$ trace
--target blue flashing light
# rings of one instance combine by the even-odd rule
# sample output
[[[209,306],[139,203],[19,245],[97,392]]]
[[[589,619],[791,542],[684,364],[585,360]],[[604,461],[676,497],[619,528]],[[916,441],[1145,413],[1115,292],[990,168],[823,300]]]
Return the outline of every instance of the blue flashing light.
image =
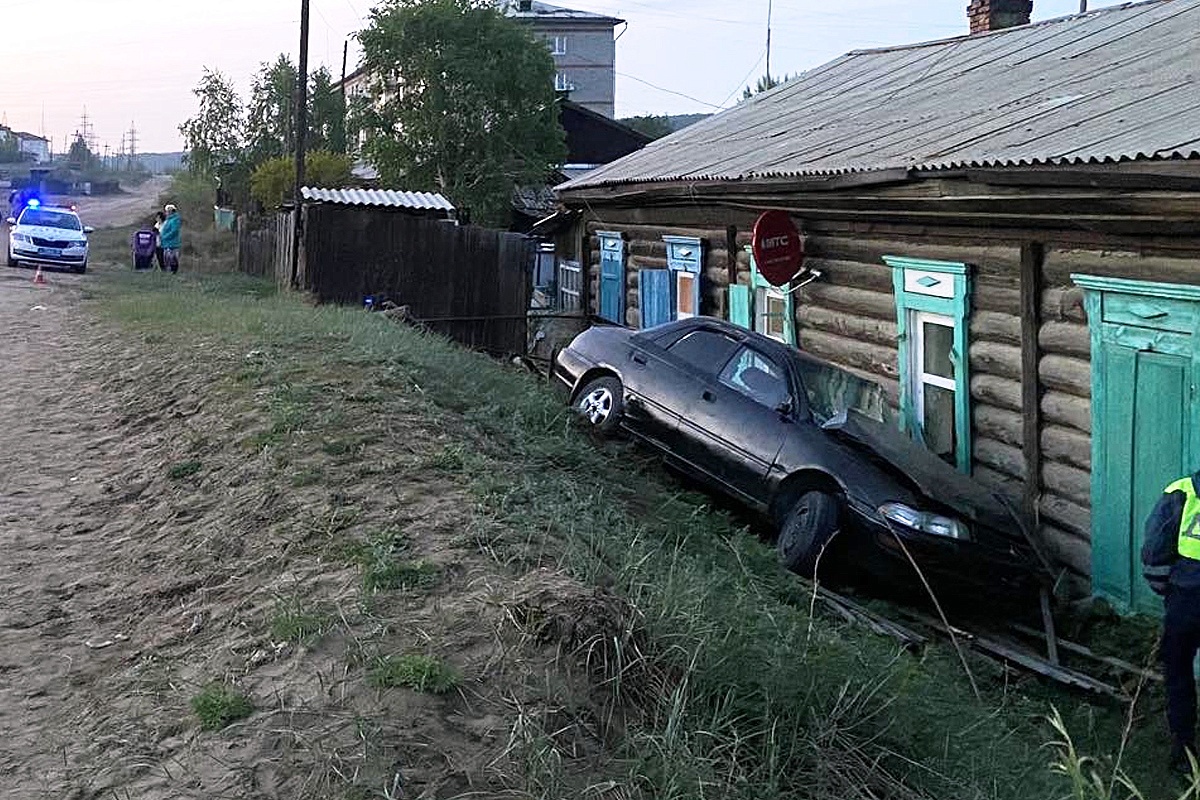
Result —
[[[35,198],[29,200],[27,204],[29,208],[39,208],[41,204],[41,201]]]

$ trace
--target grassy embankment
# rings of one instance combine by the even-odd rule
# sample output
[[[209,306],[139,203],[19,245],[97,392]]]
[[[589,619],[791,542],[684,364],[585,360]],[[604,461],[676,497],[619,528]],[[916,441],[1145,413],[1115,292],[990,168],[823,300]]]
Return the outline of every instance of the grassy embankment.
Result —
[[[1126,722],[1123,709],[1089,705],[973,658],[968,660],[983,697],[976,699],[953,650],[932,645],[919,656],[899,651],[891,641],[811,612],[810,599],[796,581],[777,567],[772,550],[699,495],[689,493],[627,445],[593,442],[573,424],[560,399],[539,379],[358,310],[308,307],[264,284],[231,275],[166,279],[104,274],[95,296],[101,313],[150,344],[167,337],[180,358],[204,358],[187,344],[202,341],[205,352],[254,353],[253,360],[199,363],[232,411],[255,407],[268,422],[241,433],[245,456],[268,454],[279,486],[327,486],[332,494],[385,498],[434,474],[464,493],[464,522],[453,546],[486,557],[513,580],[542,568],[559,569],[620,599],[618,633],[586,643],[586,655],[609,716],[593,721],[611,757],[605,761],[606,797],[885,798],[1058,798],[1100,800],[1108,788],[1055,774],[1047,716],[1055,703],[1082,750],[1112,754],[1091,765],[1110,775]],[[362,566],[365,594],[381,586],[422,586],[422,562],[406,561],[394,538],[356,540],[349,527],[338,552]],[[570,753],[556,745],[555,731],[539,729],[514,785],[522,796],[569,796]],[[1121,760],[1154,797],[1176,795],[1162,772],[1161,720],[1156,713],[1137,717]],[[423,667],[407,656],[364,664],[360,680],[377,685],[453,688],[463,677],[437,663]],[[326,635],[335,622],[308,613],[320,600],[309,598],[273,623],[306,637]],[[373,613],[387,618],[387,603],[375,602]],[[200,470],[203,453],[185,471]]]

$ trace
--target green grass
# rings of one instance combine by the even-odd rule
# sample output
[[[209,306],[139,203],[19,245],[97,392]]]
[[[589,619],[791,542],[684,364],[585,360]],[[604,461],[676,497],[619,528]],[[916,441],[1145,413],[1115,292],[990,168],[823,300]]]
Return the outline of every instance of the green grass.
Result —
[[[270,626],[271,635],[275,641],[303,644],[311,643],[325,633],[332,626],[334,618],[332,611],[322,607],[308,608],[296,599],[286,601],[281,599],[271,619]]]
[[[168,471],[168,479],[175,481],[179,481],[192,476],[200,472],[203,466],[201,462],[193,460],[172,465]]]
[[[220,730],[239,720],[249,716],[254,712],[254,707],[248,698],[236,688],[220,682],[214,682],[207,686],[191,700],[192,709],[200,720],[202,728],[206,730]]]
[[[1070,796],[1070,780],[1049,768],[1047,743],[1059,737],[1046,720],[1052,702],[1065,710],[1063,726],[1100,767],[1112,767],[1126,725],[1123,710],[1012,676],[986,660],[969,659],[983,696],[976,700],[952,649],[936,644],[917,654],[900,651],[892,641],[823,616],[809,616],[809,598],[797,581],[779,569],[772,550],[701,496],[682,490],[651,460],[623,444],[596,445],[576,427],[559,397],[537,380],[427,335],[351,309],[310,308],[262,283],[235,276],[151,282],[120,274],[95,290],[105,312],[138,332],[187,329],[190,338],[232,355],[221,367],[243,393],[264,393],[268,443],[342,441],[346,430],[418,413],[428,431],[402,427],[389,446],[402,449],[412,437],[441,448],[418,460],[466,488],[474,508],[464,539],[517,572],[534,565],[558,564],[588,584],[609,587],[637,610],[637,647],[608,646],[599,652],[612,707],[637,710],[621,737],[628,774],[618,776],[653,797],[826,798],[842,797],[1047,798]],[[400,527],[380,532],[347,549],[347,558],[363,567],[365,591],[431,585],[433,566],[415,559]],[[1149,799],[1174,791],[1161,766],[1166,744],[1159,712],[1161,694],[1144,693],[1121,762]],[[396,659],[378,662],[371,673],[375,681],[400,681],[413,664]],[[322,389],[335,377],[372,403],[342,403]],[[365,476],[384,493],[395,479],[384,473]],[[349,416],[333,425],[326,405],[337,401]]]
[[[372,667],[370,673],[370,680],[377,686],[385,688],[396,687],[406,687],[416,691],[437,694],[444,694],[456,688],[461,683],[461,677],[455,669],[437,658],[418,654],[406,654],[399,656],[391,656],[378,659]]]

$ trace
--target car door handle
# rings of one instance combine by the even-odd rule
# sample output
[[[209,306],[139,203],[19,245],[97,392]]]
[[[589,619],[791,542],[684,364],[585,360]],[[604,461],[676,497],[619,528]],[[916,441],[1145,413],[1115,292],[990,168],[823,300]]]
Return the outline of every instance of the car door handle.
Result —
[[[647,362],[644,356],[637,354],[631,355],[631,359],[634,363],[645,366]]]
[[[702,399],[708,402],[714,402],[715,398],[712,392],[708,390],[704,390],[702,394]]]

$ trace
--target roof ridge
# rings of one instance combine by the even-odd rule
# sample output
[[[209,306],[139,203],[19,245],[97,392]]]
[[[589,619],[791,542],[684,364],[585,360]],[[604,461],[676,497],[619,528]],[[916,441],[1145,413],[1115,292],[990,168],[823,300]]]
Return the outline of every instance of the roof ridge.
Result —
[[[934,47],[969,40],[979,40],[1085,19],[1122,11],[1135,7],[1148,6],[1177,2],[1181,0],[1139,0],[1135,2],[1128,2],[1116,5],[1093,9],[1085,12],[1065,15],[1000,29],[899,45],[893,45],[874,48],[861,48],[848,51],[842,56],[868,55],[878,53],[899,52],[929,47]]]

